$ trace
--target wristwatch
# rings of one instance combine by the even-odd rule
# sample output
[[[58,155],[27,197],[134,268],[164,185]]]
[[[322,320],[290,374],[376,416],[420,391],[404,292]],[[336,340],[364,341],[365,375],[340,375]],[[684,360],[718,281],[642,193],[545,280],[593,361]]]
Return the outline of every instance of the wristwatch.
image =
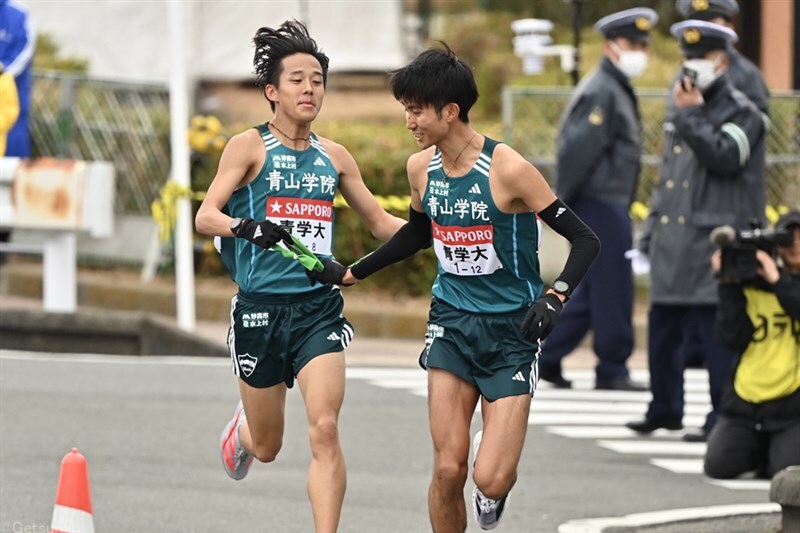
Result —
[[[234,235],[237,235],[243,221],[243,220],[244,219],[236,217],[238,218],[233,218],[231,222],[230,227],[231,230]]]
[[[552,290],[557,293],[565,297],[565,301],[569,299],[571,295],[572,290],[569,284],[563,280],[559,279],[555,280],[552,286]]]

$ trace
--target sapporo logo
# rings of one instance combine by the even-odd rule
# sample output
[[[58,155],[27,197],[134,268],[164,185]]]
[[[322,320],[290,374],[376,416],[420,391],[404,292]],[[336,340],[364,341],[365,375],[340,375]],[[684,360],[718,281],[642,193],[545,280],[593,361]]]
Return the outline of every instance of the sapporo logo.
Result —
[[[256,357],[252,356],[248,353],[243,354],[237,354],[238,363],[244,375],[248,377],[252,374],[255,369],[257,361]]]

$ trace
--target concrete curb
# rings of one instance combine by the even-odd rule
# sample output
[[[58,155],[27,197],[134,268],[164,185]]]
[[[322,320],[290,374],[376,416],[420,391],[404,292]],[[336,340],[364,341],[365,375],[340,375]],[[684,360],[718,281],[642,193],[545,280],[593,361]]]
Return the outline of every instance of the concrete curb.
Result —
[[[142,313],[101,310],[83,310],[77,313],[51,313],[36,309],[13,309],[0,312],[0,347],[14,350],[74,353],[96,353],[120,355],[186,355],[216,357],[224,357],[228,355],[224,345],[183,331],[160,319]]]

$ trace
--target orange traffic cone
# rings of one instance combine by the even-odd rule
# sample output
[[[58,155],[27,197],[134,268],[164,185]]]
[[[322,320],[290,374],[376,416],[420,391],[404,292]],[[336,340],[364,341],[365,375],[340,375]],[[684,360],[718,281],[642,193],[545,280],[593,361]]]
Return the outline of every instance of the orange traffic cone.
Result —
[[[62,460],[50,533],[94,533],[93,519],[88,472],[88,468],[85,457],[75,447]]]

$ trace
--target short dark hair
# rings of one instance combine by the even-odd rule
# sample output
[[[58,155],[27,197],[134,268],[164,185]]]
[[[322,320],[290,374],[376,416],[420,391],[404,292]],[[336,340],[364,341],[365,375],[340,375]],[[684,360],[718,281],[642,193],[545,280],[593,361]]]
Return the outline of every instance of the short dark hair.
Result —
[[[470,66],[453,52],[446,43],[441,42],[444,48],[431,48],[421,53],[409,64],[391,72],[390,88],[394,97],[402,103],[422,106],[431,105],[439,115],[443,108],[450,103],[455,103],[460,107],[459,118],[464,124],[469,122],[468,113],[477,100],[479,95],[473,72]]]
[[[282,60],[286,57],[298,53],[306,53],[316,58],[322,67],[323,75],[323,86],[326,86],[329,63],[329,58],[319,49],[315,40],[310,37],[307,27],[301,22],[296,20],[287,20],[276,29],[266,27],[262,27],[257,31],[253,40],[255,51],[253,63],[254,72],[257,77],[256,83],[260,88],[263,95],[266,85],[278,86],[280,74],[282,73]],[[275,110],[275,103],[270,101],[271,110]]]

